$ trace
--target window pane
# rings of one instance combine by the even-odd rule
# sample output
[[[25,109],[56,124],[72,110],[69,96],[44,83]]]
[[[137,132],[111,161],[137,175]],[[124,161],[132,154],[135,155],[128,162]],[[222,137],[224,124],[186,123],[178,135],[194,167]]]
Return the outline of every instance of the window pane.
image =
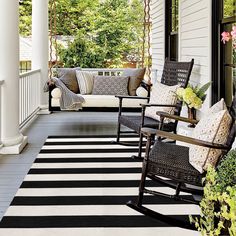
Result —
[[[223,17],[226,18],[234,16],[236,16],[236,0],[225,0],[223,1],[224,5],[224,10]]]

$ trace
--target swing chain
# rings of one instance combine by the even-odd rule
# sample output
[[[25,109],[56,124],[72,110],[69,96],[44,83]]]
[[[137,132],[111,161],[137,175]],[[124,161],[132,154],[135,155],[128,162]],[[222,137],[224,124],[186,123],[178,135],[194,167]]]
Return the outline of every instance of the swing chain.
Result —
[[[150,6],[151,0],[144,0],[144,17],[143,22],[144,20],[143,31],[143,36],[142,55],[142,67],[145,67],[145,64],[146,64],[147,69],[148,83],[151,83],[151,23],[150,10]],[[145,59],[147,55],[147,62],[145,63]],[[147,50],[146,48],[147,45]]]
[[[50,43],[49,50],[50,51],[49,54],[50,59],[49,70],[49,83],[54,83],[52,82],[53,72],[53,67],[56,66],[57,66],[58,59],[57,50],[57,37],[56,33],[57,29],[57,17],[56,4],[56,0],[50,0],[50,19],[49,26],[50,30],[49,39]],[[53,43],[55,46],[55,61],[53,61]]]

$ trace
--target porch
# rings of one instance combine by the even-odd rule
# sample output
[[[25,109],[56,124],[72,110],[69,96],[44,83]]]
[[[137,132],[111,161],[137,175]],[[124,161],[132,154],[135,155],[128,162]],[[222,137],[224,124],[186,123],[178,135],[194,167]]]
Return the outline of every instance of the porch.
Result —
[[[0,39],[0,51],[8,58],[0,58],[0,93],[1,99],[0,108],[1,112],[0,129],[0,166],[0,218],[2,217],[32,164],[42,147],[46,139],[50,135],[115,135],[117,126],[117,113],[87,112],[56,112],[49,115],[48,108],[48,95],[43,92],[43,87],[48,78],[48,67],[47,63],[48,55],[48,10],[47,8],[48,0],[33,0],[34,5],[33,12],[33,50],[32,71],[19,75],[18,55],[19,51],[18,44],[18,20],[14,16],[18,13],[17,6],[18,0],[4,0],[4,6],[0,12],[0,22],[8,21],[10,25],[0,24],[0,32],[6,32],[5,36]],[[212,1],[198,0],[200,1],[180,1],[181,19],[179,34],[180,43],[178,59],[181,61],[187,61],[194,57],[195,64],[191,80],[192,84],[203,84],[212,80],[213,75],[212,68],[212,45],[211,20],[209,15]],[[152,48],[153,69],[158,70],[158,76],[160,77],[167,52],[165,37],[165,1],[153,0],[152,5],[153,29],[153,37]],[[208,90],[207,99],[198,115],[201,116],[210,106],[213,100],[219,100],[222,94],[232,98],[233,91],[233,83],[231,80],[227,88],[230,95],[225,92],[221,93],[219,91],[220,83],[214,84],[212,90]],[[235,74],[233,67],[227,73]],[[195,16],[194,21],[190,19],[192,12]],[[194,23],[200,19],[200,26]],[[198,39],[194,37],[199,34],[201,34]],[[193,235],[199,235],[193,231]],[[195,9],[195,13],[190,10]],[[193,31],[195,36],[191,35]],[[205,46],[206,38],[207,42]],[[181,230],[179,230],[181,236]]]
[[[2,217],[9,206],[15,194],[19,188],[24,178],[38,154],[46,139],[50,135],[56,135],[60,136],[67,135],[75,136],[80,135],[115,135],[117,127],[117,112],[108,112],[110,113],[102,112],[101,113],[95,112],[55,112],[50,115],[37,115],[35,118],[33,123],[22,131],[23,134],[28,137],[29,141],[28,145],[24,149],[20,155],[1,155],[0,160],[0,219]]]

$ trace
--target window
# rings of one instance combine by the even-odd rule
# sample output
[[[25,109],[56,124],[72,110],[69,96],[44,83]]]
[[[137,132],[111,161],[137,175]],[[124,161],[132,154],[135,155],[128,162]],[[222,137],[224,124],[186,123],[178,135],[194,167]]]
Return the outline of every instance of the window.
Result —
[[[235,94],[236,68],[236,49],[234,44],[232,40],[224,44],[221,40],[221,33],[225,31],[227,32],[231,32],[233,26],[236,26],[236,0],[215,0],[213,6],[213,38],[212,44],[213,46],[212,55],[213,65],[213,69],[212,73],[213,77],[213,89],[212,93],[213,95],[212,100],[214,104],[217,101],[222,97],[225,99],[227,105],[231,105],[233,94]]]
[[[177,3],[180,1],[176,0],[167,0],[165,1],[166,3],[166,33],[165,40],[166,44],[165,49],[165,56],[169,58],[171,60],[177,61],[178,59],[178,25],[179,27],[178,20],[178,8],[179,4]]]

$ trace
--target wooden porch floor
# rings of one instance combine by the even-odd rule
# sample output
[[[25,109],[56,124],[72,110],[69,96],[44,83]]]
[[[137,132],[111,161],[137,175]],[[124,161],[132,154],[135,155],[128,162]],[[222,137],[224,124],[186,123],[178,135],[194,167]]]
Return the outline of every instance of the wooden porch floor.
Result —
[[[29,128],[24,131],[24,135],[28,136],[28,144],[20,155],[0,155],[0,219],[1,219],[12,200],[20,185],[38,154],[48,135],[71,135],[116,134],[117,112],[56,112],[49,115],[39,115]]]

